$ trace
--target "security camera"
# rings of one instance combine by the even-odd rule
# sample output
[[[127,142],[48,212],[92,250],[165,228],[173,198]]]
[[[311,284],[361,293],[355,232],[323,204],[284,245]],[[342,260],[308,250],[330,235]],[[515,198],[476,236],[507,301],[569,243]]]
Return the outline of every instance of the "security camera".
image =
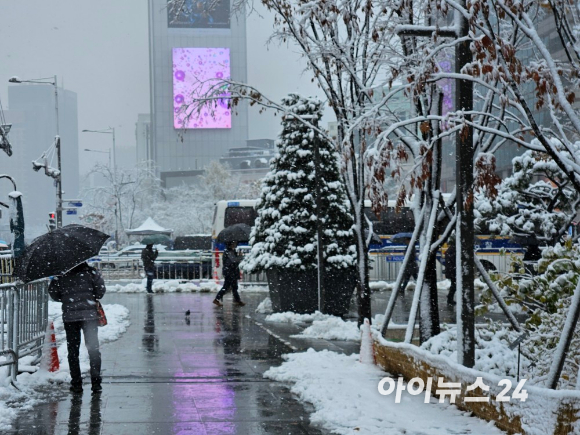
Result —
[[[45,167],[44,164],[42,164],[36,161],[32,161],[33,169],[33,170],[37,172],[41,169]]]

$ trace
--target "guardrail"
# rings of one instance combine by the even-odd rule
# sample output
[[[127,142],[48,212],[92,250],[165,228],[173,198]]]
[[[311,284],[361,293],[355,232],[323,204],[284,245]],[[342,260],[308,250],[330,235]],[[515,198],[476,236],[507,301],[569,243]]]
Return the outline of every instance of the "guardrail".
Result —
[[[157,279],[176,279],[181,280],[212,279],[212,268],[211,270],[212,259],[210,255],[196,257],[167,257],[155,260],[157,275]],[[136,257],[135,258],[117,259],[109,259],[103,258],[97,261],[90,262],[90,265],[98,269],[105,280],[126,279],[140,279],[144,277],[144,272],[140,258]]]
[[[12,282],[16,279],[13,275],[14,266],[13,257],[10,255],[0,255],[0,284]]]
[[[18,363],[20,358],[30,355],[37,354],[37,358],[33,362],[39,362],[41,358],[48,320],[48,278],[24,284],[19,282],[0,284],[0,359],[0,366],[8,365],[12,383],[15,384],[18,371]]]
[[[127,259],[117,259],[94,261],[89,262],[90,265],[98,270],[105,280],[126,279],[140,279],[142,270],[141,261],[139,258],[129,258]]]

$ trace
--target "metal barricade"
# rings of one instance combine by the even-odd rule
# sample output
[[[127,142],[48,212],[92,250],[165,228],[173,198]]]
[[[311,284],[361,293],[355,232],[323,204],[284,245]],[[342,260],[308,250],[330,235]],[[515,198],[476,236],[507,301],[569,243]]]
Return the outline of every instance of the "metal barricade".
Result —
[[[171,280],[175,279],[180,280],[187,280],[208,279],[212,279],[212,258],[210,254],[206,256],[192,257],[167,257],[160,261],[159,259],[155,262],[156,272],[156,279]],[[144,278],[144,273],[140,257],[130,259],[115,259],[96,261],[91,262],[90,265],[98,270],[106,281],[121,279],[139,279]]]
[[[403,262],[404,252],[383,252],[377,251],[369,253],[370,268],[369,275],[370,281],[379,281],[392,282],[396,281],[398,274]],[[443,279],[442,266],[439,260],[436,263],[436,272],[437,280],[439,281]]]
[[[130,259],[118,259],[102,261],[96,261],[90,262],[90,265],[98,270],[105,280],[128,279],[140,279],[142,270],[140,258],[132,258]]]
[[[165,259],[162,261],[156,261],[156,279],[177,280],[196,280],[211,279],[212,275],[212,256],[201,256],[196,258],[185,258]]]
[[[0,366],[9,365],[12,382],[15,383],[18,370],[18,360],[22,357],[34,354],[38,355],[34,362],[39,362],[42,355],[42,348],[44,341],[48,319],[48,278],[28,283],[9,283],[0,285],[0,346],[0,357],[6,357],[0,361]]]
[[[15,281],[15,277],[13,276],[14,266],[14,261],[12,255],[0,255],[0,284],[9,283]]]

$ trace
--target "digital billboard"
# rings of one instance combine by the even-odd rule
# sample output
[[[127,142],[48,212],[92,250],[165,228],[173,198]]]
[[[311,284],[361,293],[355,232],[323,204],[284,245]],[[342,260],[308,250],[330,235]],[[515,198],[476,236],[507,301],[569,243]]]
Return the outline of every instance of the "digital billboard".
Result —
[[[205,96],[211,86],[215,86],[217,79],[230,79],[230,52],[229,48],[173,48],[173,88],[174,128],[179,129],[214,129],[231,128],[231,112],[228,106],[227,90],[224,84],[223,98],[205,108],[198,114],[197,109],[190,105],[200,97]]]
[[[230,0],[180,0],[168,4],[168,28],[230,28]]]

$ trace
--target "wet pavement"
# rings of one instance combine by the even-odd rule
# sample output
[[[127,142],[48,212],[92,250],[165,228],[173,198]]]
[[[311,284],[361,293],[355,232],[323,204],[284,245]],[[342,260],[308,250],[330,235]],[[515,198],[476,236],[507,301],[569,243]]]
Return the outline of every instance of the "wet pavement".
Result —
[[[133,434],[326,434],[324,430],[311,426],[309,422],[309,407],[298,402],[285,385],[262,378],[268,368],[282,364],[281,354],[313,348],[317,350],[327,349],[349,354],[358,351],[359,343],[297,338],[290,337],[309,325],[265,322],[266,315],[256,313],[255,308],[268,294],[243,292],[246,307],[233,307],[231,295],[226,296],[223,309],[212,305],[213,293],[122,294],[108,293],[104,300],[105,304],[118,303],[129,308],[131,325],[118,341],[102,345],[103,367],[103,394],[91,397],[89,382],[82,396],[73,396],[68,391],[68,385],[55,386],[45,402],[30,412],[22,412],[9,435],[112,434],[116,435]],[[405,324],[412,301],[412,292],[398,298],[394,319],[394,323]],[[372,301],[373,316],[384,312],[391,292],[373,292]],[[454,308],[440,303],[441,322],[454,322]],[[356,321],[356,306],[353,302],[349,318]],[[446,292],[442,290],[438,297],[445,302]],[[186,309],[192,312],[185,317]]]
[[[62,394],[50,398],[30,412],[23,412],[16,421],[10,435],[88,434],[93,435],[164,434],[323,434],[327,432],[310,426],[307,409],[294,398],[285,385],[262,378],[268,367],[281,365],[281,355],[293,351],[247,316],[267,294],[263,293],[245,294],[246,308],[233,307],[228,295],[223,309],[212,306],[213,294],[188,293],[184,294],[107,294],[103,303],[120,303],[130,310],[131,326],[119,340],[102,346],[103,366],[103,394],[91,398],[90,385],[85,383],[84,394],[76,397],[68,392],[68,385],[53,386],[62,390]],[[189,308],[190,316],[184,316]]]

